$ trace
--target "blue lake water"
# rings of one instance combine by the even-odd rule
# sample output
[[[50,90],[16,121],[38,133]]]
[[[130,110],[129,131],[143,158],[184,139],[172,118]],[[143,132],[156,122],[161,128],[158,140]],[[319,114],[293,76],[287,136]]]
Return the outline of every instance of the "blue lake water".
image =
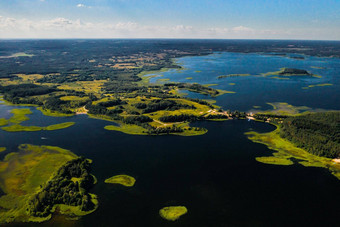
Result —
[[[260,106],[265,109],[271,108],[265,103],[270,102],[286,102],[295,106],[307,106],[313,108],[318,108],[340,110],[340,60],[335,58],[324,58],[304,56],[305,60],[299,60],[288,57],[274,55],[250,54],[223,52],[205,56],[185,57],[177,59],[175,62],[185,68],[180,70],[174,69],[158,74],[164,76],[152,78],[150,82],[155,82],[159,79],[169,79],[174,82],[182,82],[206,84],[219,84],[213,88],[237,92],[234,94],[226,94],[216,98],[217,104],[226,109],[246,111],[251,109],[255,106]],[[217,76],[233,74],[244,74],[259,75],[263,73],[279,71],[282,68],[294,68],[307,70],[310,73],[322,76],[322,78],[309,77],[305,76],[289,77],[284,77],[290,80],[275,79],[270,77],[256,76],[236,77],[217,79]],[[334,86],[317,87],[306,89],[301,89],[310,85],[324,84],[329,82]],[[190,94],[190,97],[212,99],[208,96],[201,95],[190,92],[185,92]],[[189,80],[185,78],[193,77]],[[230,85],[230,83],[235,83],[235,85]]]
[[[11,133],[0,130],[0,146],[5,146],[8,150],[0,154],[1,159],[10,152],[14,152],[19,144],[51,145],[68,149],[77,154],[93,160],[93,174],[99,179],[92,192],[98,195],[100,204],[97,211],[76,221],[69,220],[57,215],[40,226],[196,226],[338,226],[340,194],[340,181],[323,168],[307,168],[297,164],[290,166],[267,165],[255,161],[256,157],[269,155],[273,152],[264,145],[253,143],[243,133],[252,130],[265,133],[274,130],[274,126],[263,123],[241,120],[232,120],[224,122],[198,122],[193,125],[208,128],[208,133],[202,136],[189,137],[171,136],[134,136],[103,129],[108,122],[89,118],[85,115],[58,118],[45,116],[31,106],[33,113],[25,124],[44,126],[69,121],[76,121],[75,125],[67,129],[55,131],[23,132]],[[250,110],[255,104],[267,108],[266,102],[287,102],[294,105],[303,105],[315,108],[340,109],[339,96],[340,59],[332,59],[308,57],[304,60],[291,59],[286,57],[250,54],[218,53],[212,55],[197,57],[187,57],[176,60],[187,69],[181,71],[171,70],[162,74],[173,81],[185,82],[189,81],[207,84],[218,83],[217,88],[238,92],[217,97],[217,104],[227,109]],[[283,67],[301,68],[322,76],[322,78],[293,78],[289,80],[279,80],[257,77],[244,77],[217,79],[216,76],[238,73],[258,74],[278,70]],[[175,222],[164,221],[158,214],[159,209],[170,205],[185,205],[188,209],[188,213]],[[129,174],[137,179],[135,186],[131,188],[103,183],[105,179],[118,174]],[[10,110],[17,107],[0,105],[0,117],[10,117]],[[306,90],[300,88],[305,86],[320,83],[333,83],[331,87],[317,87]],[[26,226],[35,224],[21,224],[15,223],[8,226]],[[315,69],[310,66],[326,67],[324,69]],[[185,77],[194,77],[187,81]],[[190,92],[190,96],[198,96]],[[232,87],[229,83],[237,84]]]

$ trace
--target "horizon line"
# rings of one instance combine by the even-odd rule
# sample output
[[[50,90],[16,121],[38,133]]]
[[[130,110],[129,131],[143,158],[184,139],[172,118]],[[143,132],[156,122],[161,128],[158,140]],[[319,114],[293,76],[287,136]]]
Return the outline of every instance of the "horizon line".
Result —
[[[255,41],[325,41],[340,42],[340,38],[339,40],[327,39],[283,39],[285,38],[279,39],[264,39],[266,38],[254,39],[240,38],[236,39],[228,38],[70,38],[64,37],[66,38],[0,38],[0,40],[222,40],[226,40],[224,41],[231,40],[229,41],[234,40]]]

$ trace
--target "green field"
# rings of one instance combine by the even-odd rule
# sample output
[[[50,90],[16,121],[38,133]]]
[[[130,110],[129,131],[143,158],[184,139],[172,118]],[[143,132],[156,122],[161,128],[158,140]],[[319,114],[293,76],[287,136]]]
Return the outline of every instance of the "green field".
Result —
[[[0,223],[16,221],[28,222],[29,221],[42,221],[47,218],[42,218],[30,217],[26,212],[26,202],[35,194],[41,190],[40,185],[44,185],[56,172],[58,169],[68,161],[78,157],[69,151],[57,147],[47,146],[37,146],[25,144],[19,146],[18,151],[6,155],[3,161],[0,162],[0,188],[6,194],[0,198],[0,207],[4,208],[0,210]]]

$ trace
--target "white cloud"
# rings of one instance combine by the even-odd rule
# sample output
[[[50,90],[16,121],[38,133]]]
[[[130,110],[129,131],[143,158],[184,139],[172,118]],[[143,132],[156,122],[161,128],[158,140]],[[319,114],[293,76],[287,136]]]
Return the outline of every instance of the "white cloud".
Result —
[[[91,6],[88,6],[80,3],[75,6],[78,8],[91,8]]]
[[[100,23],[84,22],[78,19],[74,20],[60,17],[47,20],[40,20],[36,21],[25,19],[20,19],[0,16],[0,38],[208,38],[231,39],[247,38],[248,39],[339,39],[340,35],[340,29],[336,30],[323,30],[319,29],[310,31],[302,29],[289,30],[279,29],[268,29],[264,30],[251,28],[243,26],[238,26],[229,28],[221,27],[201,28],[187,25],[163,26],[152,26],[142,25],[136,22]]]
[[[237,32],[252,32],[255,30],[253,29],[248,27],[242,26],[237,26],[239,27],[234,27],[233,26],[232,31]]]

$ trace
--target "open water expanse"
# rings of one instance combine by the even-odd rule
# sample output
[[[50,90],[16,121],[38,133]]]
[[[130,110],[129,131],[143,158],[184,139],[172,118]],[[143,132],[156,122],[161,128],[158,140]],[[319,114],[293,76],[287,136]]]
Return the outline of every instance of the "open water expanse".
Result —
[[[25,124],[44,126],[69,121],[77,122],[73,127],[56,131],[20,132],[11,133],[0,130],[0,145],[8,149],[0,155],[1,160],[7,153],[16,151],[18,145],[23,143],[58,146],[70,150],[76,154],[93,160],[93,173],[99,180],[91,192],[98,195],[100,204],[97,211],[76,221],[66,220],[57,214],[48,222],[38,225],[45,226],[238,226],[338,226],[340,211],[340,181],[323,168],[304,167],[298,164],[290,166],[277,166],[256,162],[255,157],[270,155],[273,151],[263,145],[252,142],[243,134],[248,131],[269,132],[276,128],[268,124],[243,120],[233,120],[222,122],[199,122],[192,125],[208,128],[208,133],[202,136],[187,137],[175,136],[134,136],[103,129],[109,122],[89,118],[85,115],[62,118],[46,117],[30,106],[33,113]],[[226,109],[247,111],[258,105],[265,109],[271,108],[265,102],[286,102],[293,105],[327,109],[340,109],[339,91],[340,59],[310,57],[300,60],[279,56],[252,54],[218,53],[212,55],[196,57],[186,57],[175,60],[185,68],[184,70],[171,70],[152,80],[168,78],[172,81],[181,82],[196,82],[204,84],[219,84],[216,88],[235,91],[235,94],[226,94],[216,98],[217,104]],[[323,78],[298,77],[287,80],[251,76],[217,79],[216,76],[238,73],[255,75],[272,71],[277,71],[283,67],[305,69]],[[159,209],[170,205],[182,205],[188,207],[188,213],[175,222],[169,222],[158,216]],[[136,178],[136,185],[131,188],[104,183],[105,179],[118,174],[127,174]],[[0,105],[0,118],[10,116],[10,109],[19,107]],[[301,89],[309,85],[330,83],[334,85]],[[189,93],[191,97],[203,97]],[[192,80],[184,79],[191,76]]]

